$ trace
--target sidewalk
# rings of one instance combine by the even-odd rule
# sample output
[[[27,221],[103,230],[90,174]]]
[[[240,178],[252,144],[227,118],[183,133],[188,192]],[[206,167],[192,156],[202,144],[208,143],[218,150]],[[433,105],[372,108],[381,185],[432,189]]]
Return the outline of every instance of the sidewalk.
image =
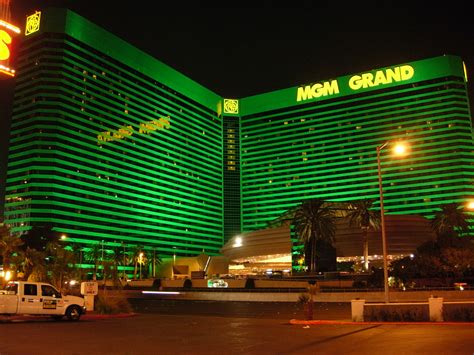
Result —
[[[48,315],[17,315],[5,316],[1,315],[0,318],[0,322],[19,322],[35,320],[36,321],[54,321],[52,317]],[[88,320],[95,320],[115,318],[125,318],[132,317],[137,315],[137,313],[130,313],[108,314],[101,314],[94,312],[89,312],[84,315],[82,315],[79,321]],[[62,317],[64,318],[60,321],[68,321],[66,317]]]
[[[403,321],[397,322],[356,322],[350,321],[328,320],[304,320],[292,319],[288,322],[293,325],[303,325],[307,326],[312,325],[333,324],[344,325],[404,325],[461,325],[474,326],[474,322],[414,322],[416,321],[410,322]]]
[[[121,318],[125,318],[132,317],[137,315],[137,313],[127,313],[107,314],[102,314],[92,311],[88,311],[86,314],[81,316],[81,320],[95,320],[100,319]]]

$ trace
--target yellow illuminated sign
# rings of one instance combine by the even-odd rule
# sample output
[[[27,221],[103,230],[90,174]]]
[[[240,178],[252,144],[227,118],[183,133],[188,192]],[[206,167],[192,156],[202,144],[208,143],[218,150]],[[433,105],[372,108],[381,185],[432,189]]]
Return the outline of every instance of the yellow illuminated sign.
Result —
[[[5,60],[10,58],[10,50],[9,46],[12,42],[12,37],[5,31],[1,29],[0,30],[0,60]]]
[[[408,65],[403,65],[405,66],[396,67],[392,69],[380,70],[376,71],[374,75],[372,72],[370,72],[352,76],[349,80],[349,87],[353,90],[358,90],[362,88],[372,87],[387,84],[394,82],[398,82],[408,80],[412,78],[414,74],[414,68]]]
[[[135,131],[132,125],[125,125],[116,130],[100,132],[97,136],[98,142],[100,145],[104,142],[109,142],[119,140],[128,137],[132,136]],[[169,129],[170,125],[169,116],[167,117],[160,117],[159,119],[141,123],[139,124],[138,131],[139,134],[148,134],[154,131],[165,129]]]
[[[374,71],[351,76],[342,88],[345,94],[347,88],[354,91],[382,85],[390,84],[394,82],[399,82],[408,80],[413,77],[415,72],[413,67],[409,65],[404,65],[373,72]],[[331,80],[297,88],[297,101],[303,101],[328,96],[340,94],[340,83],[336,80]]]
[[[315,98],[318,98],[322,96],[334,95],[339,93],[339,89],[337,80],[332,80],[331,82],[327,81],[322,83],[317,83],[313,85],[308,85],[304,87],[299,87],[297,93],[297,101],[302,101]]]
[[[0,19],[0,73],[6,74],[10,76],[15,76],[15,70],[8,65],[11,58],[12,52],[13,35],[20,33],[20,29]]]
[[[234,99],[224,99],[224,113],[234,114],[238,114],[239,112],[239,104],[238,100]]]
[[[40,26],[41,12],[37,10],[34,14],[27,17],[25,29],[25,36],[29,35],[38,31],[39,31]]]

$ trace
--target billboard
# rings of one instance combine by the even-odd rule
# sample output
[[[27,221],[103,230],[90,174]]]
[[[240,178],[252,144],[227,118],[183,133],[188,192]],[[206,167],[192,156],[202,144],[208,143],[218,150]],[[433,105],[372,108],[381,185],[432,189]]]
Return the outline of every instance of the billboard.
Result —
[[[6,76],[11,77],[15,76],[15,70],[11,67],[12,57],[12,51],[16,36],[20,33],[20,29],[17,27],[7,22],[0,19],[0,78]]]

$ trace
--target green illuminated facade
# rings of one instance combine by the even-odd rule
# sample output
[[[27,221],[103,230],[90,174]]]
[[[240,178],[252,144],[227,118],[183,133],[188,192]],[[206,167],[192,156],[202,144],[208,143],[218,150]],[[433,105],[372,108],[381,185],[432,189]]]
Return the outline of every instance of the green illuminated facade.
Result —
[[[333,201],[347,201],[379,197],[375,146],[402,139],[410,144],[409,157],[394,159],[387,148],[383,150],[382,161],[386,214],[419,214],[430,217],[441,204],[474,198],[472,127],[462,60],[458,57],[444,56],[366,72],[236,100],[227,100],[72,12],[56,9],[43,11],[39,30],[24,37],[18,61],[9,155],[5,219],[18,231],[27,231],[33,226],[51,224],[57,232],[66,234],[71,241],[88,244],[104,241],[108,245],[143,245],[165,255],[196,255],[202,252],[217,254],[223,243],[239,232],[259,229],[305,199],[317,197]]]
[[[222,130],[221,121],[216,112],[220,97],[172,69],[73,13],[62,10],[50,10],[42,13],[42,22],[39,31],[25,37],[19,54],[9,154],[5,219],[19,230],[26,230],[35,225],[51,223],[58,232],[65,234],[72,240],[94,243],[104,240],[107,244],[124,242],[131,245],[148,245],[165,254],[195,255],[203,251],[216,254],[223,243]]]
[[[387,214],[419,214],[429,218],[440,205],[451,202],[466,202],[474,197],[473,175],[474,171],[472,128],[464,68],[461,58],[444,56],[340,78],[299,88],[292,88],[242,99],[239,104],[244,113],[241,118],[242,217],[244,230],[248,231],[264,227],[266,222],[275,218],[304,199],[316,197],[332,201],[347,201],[370,198],[379,200],[376,147],[387,141],[403,140],[410,145],[409,154],[403,158],[392,157],[389,147],[382,150],[381,161],[384,190],[384,206]],[[309,97],[314,93],[320,97]]]

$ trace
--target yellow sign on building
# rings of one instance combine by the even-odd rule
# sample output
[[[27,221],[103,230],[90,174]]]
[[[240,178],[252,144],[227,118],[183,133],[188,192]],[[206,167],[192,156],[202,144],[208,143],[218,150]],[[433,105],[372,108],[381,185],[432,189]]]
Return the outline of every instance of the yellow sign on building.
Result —
[[[38,11],[34,13],[34,14],[27,17],[25,29],[25,34],[26,36],[38,31],[39,31],[40,25],[41,13],[42,12]]]
[[[224,99],[224,113],[233,114],[238,114],[239,112],[239,104],[238,100],[234,99]]]

